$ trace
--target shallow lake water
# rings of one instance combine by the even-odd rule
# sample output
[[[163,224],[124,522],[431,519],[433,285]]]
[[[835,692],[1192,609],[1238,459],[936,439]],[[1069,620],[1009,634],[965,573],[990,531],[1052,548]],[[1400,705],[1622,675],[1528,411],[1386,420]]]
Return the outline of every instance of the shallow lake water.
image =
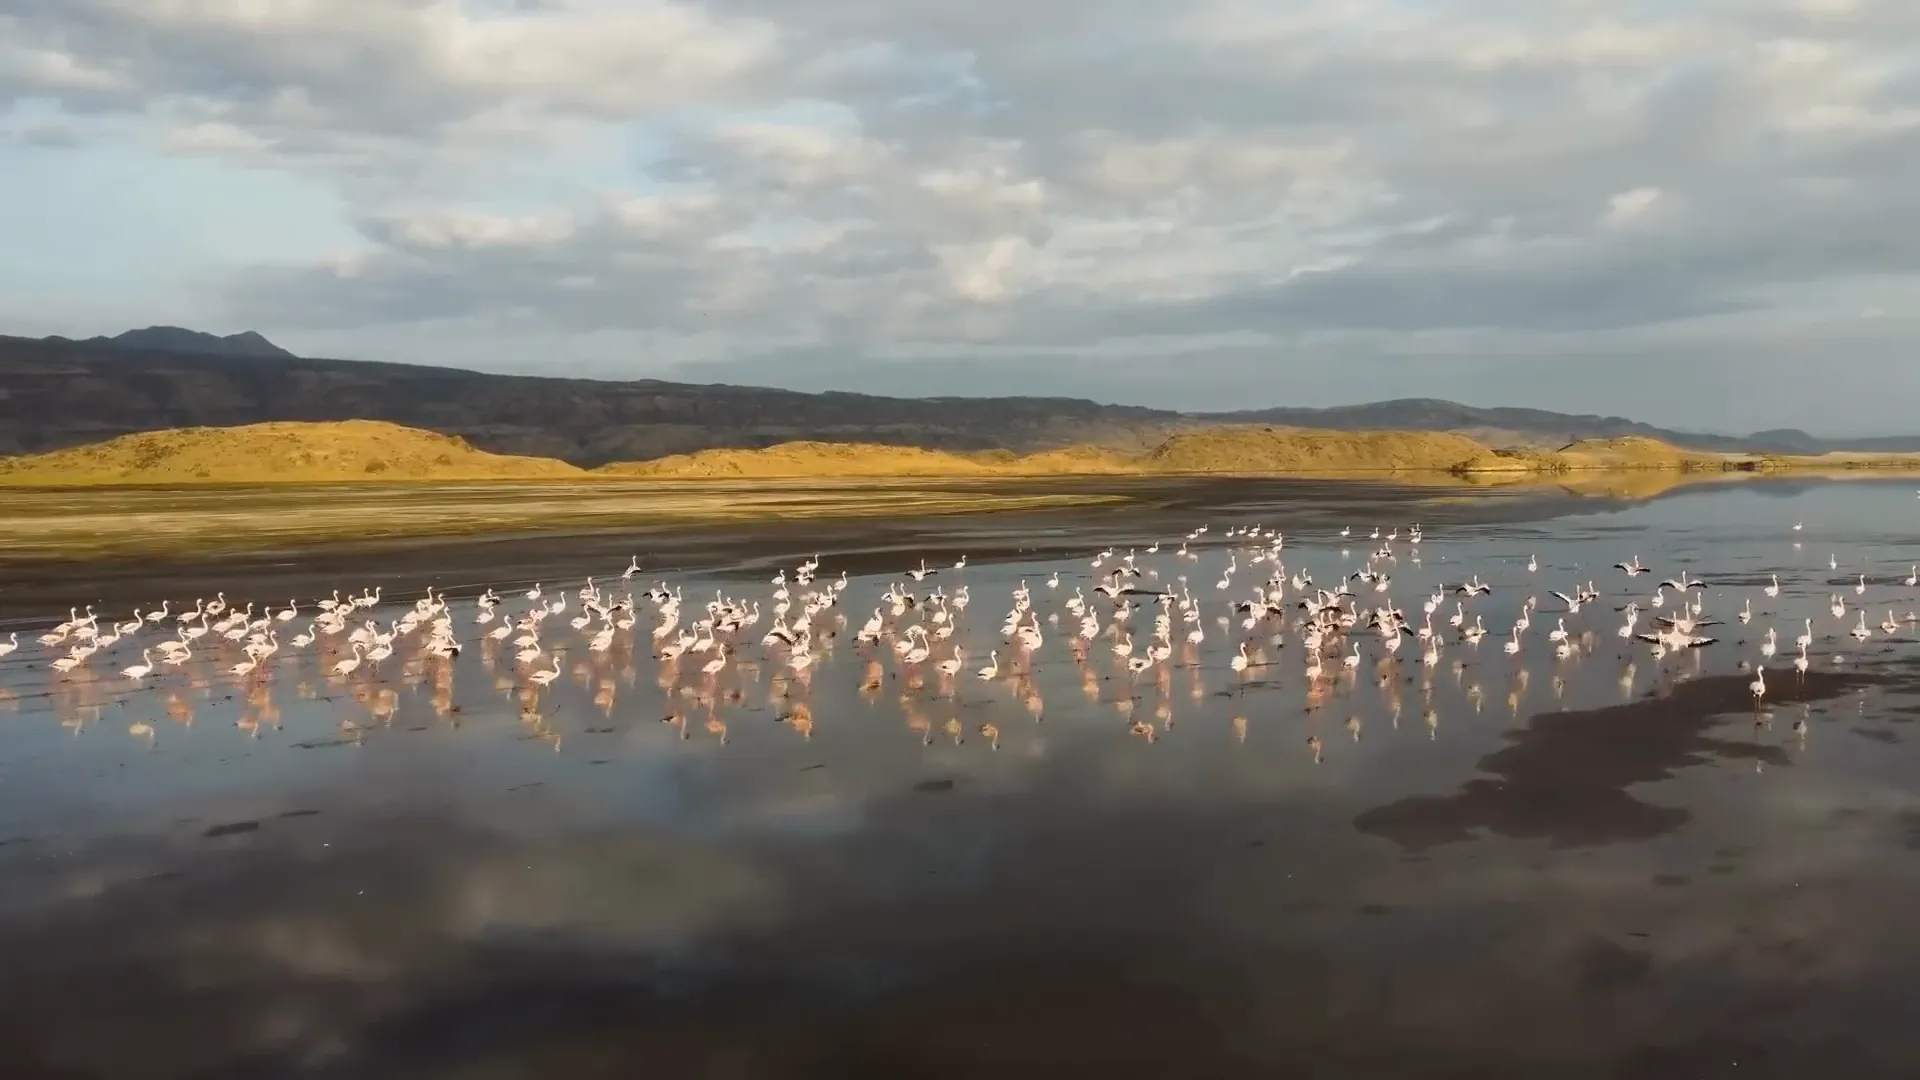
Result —
[[[1638,504],[1521,497],[1468,500],[1409,492],[1349,500],[1327,485],[1210,485],[1202,497],[1097,513],[952,519],[895,532],[873,523],[821,535],[690,538],[628,584],[679,591],[684,629],[718,596],[761,609],[716,673],[710,651],[657,660],[659,604],[637,595],[636,624],[599,652],[572,625],[590,572],[607,599],[626,596],[612,542],[539,552],[542,654],[526,664],[484,634],[531,609],[526,561],[411,551],[404,572],[348,557],[324,592],[382,588],[382,602],[353,615],[387,630],[440,579],[460,654],[428,656],[426,622],[346,677],[347,632],[294,648],[316,611],[308,594],[256,672],[233,676],[242,645],[224,641],[136,682],[120,675],[213,588],[264,613],[285,607],[286,567],[115,580],[100,627],[170,599],[169,616],[58,674],[40,637],[60,618],[26,620],[0,671],[0,1065],[5,1076],[339,1077],[1134,1075],[1173,1076],[1915,1076],[1920,1040],[1899,1017],[1920,983],[1920,810],[1912,720],[1920,714],[1919,503],[1910,484],[1713,486]],[[1191,593],[1197,621],[1172,608],[1168,657],[1135,673],[1117,653],[1096,554],[1135,558],[1135,588]],[[1325,641],[1320,678],[1308,677],[1300,602],[1345,582],[1361,612],[1392,603],[1419,629],[1432,595],[1437,658],[1410,632],[1394,656],[1363,623]],[[795,615],[847,573],[837,604],[813,616],[813,663],[795,674],[787,645],[763,645],[783,572]],[[1714,643],[1662,656],[1617,630],[1636,601],[1643,632],[1691,600]],[[1024,585],[1043,642],[1029,653],[1002,634],[1015,589]],[[1234,608],[1281,575],[1285,610],[1246,629]],[[915,666],[891,647],[909,625],[956,628]],[[1154,637],[1155,597],[1134,596],[1132,658]],[[1529,597],[1538,599],[1518,657],[1501,648]],[[1348,576],[1385,545],[1385,590]],[[1101,628],[1090,642],[1065,602],[1078,592]],[[494,623],[476,623],[482,582],[503,597]],[[1456,607],[1488,632],[1475,646],[1448,622]],[[1557,597],[1591,581],[1600,596],[1574,613]],[[1746,668],[1765,659],[1767,690],[1756,709]],[[856,639],[878,605],[886,628],[878,644]],[[941,623],[926,596],[969,597]],[[1807,618],[1813,640],[1804,674],[1792,666]],[[959,644],[966,656],[954,678],[935,669]],[[793,585],[797,563],[818,554],[813,582]],[[1684,572],[1705,589],[1658,590]],[[894,616],[890,588],[921,601]]]

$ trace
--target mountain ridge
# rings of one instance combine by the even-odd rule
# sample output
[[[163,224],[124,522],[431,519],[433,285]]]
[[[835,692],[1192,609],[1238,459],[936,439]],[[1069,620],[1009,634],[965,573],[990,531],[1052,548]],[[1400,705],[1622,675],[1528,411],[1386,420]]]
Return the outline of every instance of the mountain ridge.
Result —
[[[380,420],[456,435],[491,453],[554,457],[586,467],[722,448],[756,449],[797,440],[888,443],[940,450],[1038,452],[1082,444],[1137,453],[1175,432],[1222,423],[1333,429],[1454,432],[1497,447],[1549,449],[1586,439],[1636,435],[1706,451],[1813,454],[1841,451],[1896,452],[1920,450],[1920,437],[1823,439],[1789,428],[1737,437],[1676,431],[1625,418],[1512,407],[1479,407],[1440,399],[1412,398],[1324,408],[1278,407],[1228,412],[1184,412],[1071,398],[1001,397],[891,398],[841,390],[822,393],[653,379],[622,381],[485,373],[450,367],[298,356],[251,330],[223,337],[178,327],[153,327],[83,340],[0,336],[0,455],[53,450],[141,431],[282,421]]]
[[[100,336],[78,340],[55,336],[39,340],[51,342],[140,351],[264,358],[299,358],[293,353],[275,344],[257,331],[247,330],[223,336],[172,325],[156,325],[127,331],[110,337]]]

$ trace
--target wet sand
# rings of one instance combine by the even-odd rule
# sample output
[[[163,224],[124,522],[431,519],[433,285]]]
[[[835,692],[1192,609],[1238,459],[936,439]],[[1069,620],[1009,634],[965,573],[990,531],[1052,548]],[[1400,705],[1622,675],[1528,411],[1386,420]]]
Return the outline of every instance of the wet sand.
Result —
[[[922,517],[1047,510],[1233,505],[1259,494],[1358,505],[1408,499],[1478,502],[1490,497],[1640,501],[1733,482],[1785,493],[1819,484],[1819,478],[1642,470],[1469,480],[1443,473],[1374,474],[1280,479],[1126,475],[996,478],[516,481],[16,488],[6,491],[8,514],[0,522],[0,566],[280,553],[291,556],[531,537],[637,536],[845,520],[885,522]]]
[[[653,660],[644,636],[595,656],[559,626],[563,677],[531,697],[511,658],[474,643],[449,665],[397,654],[383,671],[324,678],[338,651],[281,658],[265,678],[230,680],[218,661],[134,691],[112,676],[53,682],[39,653],[0,660],[0,1069],[8,1076],[374,1077],[883,1076],[1911,1077],[1920,1048],[1903,1015],[1920,973],[1920,800],[1911,794],[1920,639],[1913,629],[1855,644],[1823,607],[1863,572],[1873,613],[1920,604],[1906,587],[1912,491],[1810,490],[1783,499],[1724,492],[1596,514],[1525,500],[1441,506],[1410,493],[1359,508],[1308,488],[1243,489],[1244,504],[915,523],[820,533],[822,580],[850,570],[843,625],[804,684],[755,643],[710,714],[686,695],[700,676]],[[1041,650],[996,680],[914,686],[889,660],[871,691],[853,629],[928,544],[971,563],[916,587],[970,588],[966,671],[985,661],[1009,592],[1025,579],[1044,615],[1089,579],[1093,548],[1177,540],[1199,512],[1215,529],[1194,561],[1142,556],[1168,584],[1184,573],[1203,604],[1205,641],[1136,679],[1098,642],[1076,659],[1064,617]],[[1525,594],[1545,601],[1522,658],[1448,639],[1438,665],[1368,653],[1357,672],[1309,684],[1294,630],[1256,638],[1247,673],[1226,668],[1238,639],[1214,617],[1263,574],[1221,530],[1258,519],[1289,529],[1286,565],[1329,585],[1407,511],[1428,524],[1420,560],[1401,543],[1391,593],[1415,617],[1430,590],[1480,574],[1496,591],[1472,606],[1499,635]],[[1722,643],[1658,661],[1613,634],[1621,605],[1682,568],[1715,582],[1702,599]],[[769,598],[771,572],[813,552],[805,541],[766,536],[686,543],[685,595]],[[1792,638],[1803,614],[1817,618],[1816,666],[1801,679],[1776,658],[1758,724],[1741,670],[1768,625]],[[1594,576],[1606,597],[1569,621],[1579,654],[1559,661],[1543,648],[1555,590]],[[570,596],[587,571],[617,575],[627,551],[580,554],[545,584]],[[1747,627],[1732,616],[1776,572],[1786,587]],[[1603,566],[1636,552],[1661,573],[1631,582]],[[558,542],[520,557],[544,570],[566,560]],[[252,591],[253,567],[228,567],[230,595]],[[1231,555],[1243,569],[1232,591],[1212,588]],[[371,583],[347,555],[335,583]]]
[[[212,549],[189,543],[79,556],[0,542],[0,628],[32,624],[78,605],[190,603],[223,589],[236,602],[280,603],[290,596],[324,595],[345,581],[415,595],[430,585],[456,596],[476,594],[485,584],[516,585],[580,577],[582,567],[639,557],[651,575],[707,571],[738,575],[832,551],[840,568],[859,575],[891,568],[905,555],[947,558],[966,552],[979,562],[1035,555],[1076,553],[1087,544],[1136,540],[1142,545],[1207,514],[1285,512],[1301,528],[1326,527],[1328,523],[1419,518],[1442,524],[1523,519],[1612,504],[1555,492],[1503,490],[1468,498],[1423,487],[1308,480],[1255,481],[1097,478],[1055,482],[1027,493],[1062,503],[974,512],[850,516],[842,513],[746,516],[726,524],[650,517],[630,508],[619,527],[564,520],[538,528],[489,531],[453,538],[431,531],[344,539],[318,546],[243,545]],[[342,511],[377,519],[380,501],[333,490]],[[115,528],[142,529],[142,509],[130,506]],[[846,484],[840,494],[853,500],[866,489]],[[942,489],[965,496],[979,483]],[[153,499],[166,503],[177,493],[151,492]],[[271,512],[293,512],[298,499]]]
[[[716,530],[757,521],[881,518],[1046,508],[1097,503],[1125,497],[1097,483],[1075,479],[1007,481],[929,478],[893,480],[442,482],[12,489],[5,492],[9,514],[0,524],[0,559],[84,562],[103,557],[169,557],[189,551],[205,555],[271,551],[294,553],[341,547],[376,547],[394,542],[447,542],[479,537],[636,532],[645,535],[666,527]]]

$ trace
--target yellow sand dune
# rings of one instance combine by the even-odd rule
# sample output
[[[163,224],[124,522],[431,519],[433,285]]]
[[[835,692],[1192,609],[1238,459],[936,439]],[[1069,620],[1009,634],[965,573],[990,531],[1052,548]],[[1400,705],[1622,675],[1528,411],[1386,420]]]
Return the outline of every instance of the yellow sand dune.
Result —
[[[594,471],[601,475],[623,477],[693,478],[966,477],[1053,475],[1133,471],[1131,466],[1117,455],[1095,449],[1076,447],[1019,457],[1003,450],[971,454],[880,444],[795,441],[760,449],[715,449],[639,462],[612,463]]]
[[[1641,435],[1580,440],[1559,449],[1552,456],[1569,469],[1721,469],[1727,462],[1737,460],[1742,456],[1687,451],[1660,440]]]
[[[356,420],[324,423],[276,422],[224,428],[204,427],[137,433],[94,444],[45,453],[0,459],[0,483],[44,485],[243,483],[421,480],[546,479],[586,475],[580,468],[558,460],[493,454],[476,449],[458,437],[378,421]]]
[[[1796,458],[1695,452],[1643,437],[1584,440],[1553,451],[1530,448],[1496,449],[1456,432],[1354,431],[1264,426],[1221,426],[1181,431],[1144,454],[1130,455],[1095,447],[1075,446],[1023,455],[1003,450],[962,453],[883,444],[795,441],[760,449],[722,449],[607,465],[590,471],[553,459],[492,454],[455,437],[378,421],[321,422],[278,422],[227,428],[196,428],[142,433],[44,454],[0,459],[0,484],[52,486],[507,480],[724,480],[1042,477],[1079,475],[1422,476],[1486,485],[1644,472],[1683,474],[1797,471],[1840,473],[1867,469],[1920,470],[1920,455],[1828,455]],[[1611,491],[1613,480],[1582,480],[1579,486]]]
[[[1296,475],[1339,473],[1448,471],[1470,461],[1491,456],[1490,449],[1464,436],[1443,432],[1349,431],[1263,426],[1224,426],[1177,433],[1147,455],[1142,465],[1156,472]]]

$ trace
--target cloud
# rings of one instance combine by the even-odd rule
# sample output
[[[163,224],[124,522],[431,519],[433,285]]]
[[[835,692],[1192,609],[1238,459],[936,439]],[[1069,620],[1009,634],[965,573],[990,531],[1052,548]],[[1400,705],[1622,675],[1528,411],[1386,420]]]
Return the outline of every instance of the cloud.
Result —
[[[1920,90],[1902,44],[1920,34],[1920,11],[1894,0],[1686,0],[1626,21],[1599,0],[1523,6],[1508,0],[1318,0],[1280,7],[1237,0],[947,4],[923,0],[743,0],[721,7],[654,0],[0,0],[0,102],[57,111],[53,130],[321,178],[342,193],[361,241],[352,252],[292,252],[278,265],[232,267],[223,321],[241,324],[439,361],[414,351],[428,325],[451,341],[487,338],[507,319],[548,358],[595,334],[646,337],[628,375],[670,370],[675,362],[835,355],[839,370],[875,370],[919,356],[1061,353],[1150,364],[1237,334],[1249,374],[1299,356],[1420,354],[1432,335],[1466,335],[1474,349],[1531,363],[1665,347],[1729,369],[1756,338],[1832,323],[1835,298],[1856,287],[1876,294],[1852,312],[1912,304],[1920,236],[1887,225],[1919,210]],[[1179,373],[1159,364],[1141,383],[1177,395]]]
[[[1659,188],[1642,186],[1618,193],[1609,198],[1605,219],[1609,224],[1621,225],[1640,217],[1652,210],[1663,196]]]

